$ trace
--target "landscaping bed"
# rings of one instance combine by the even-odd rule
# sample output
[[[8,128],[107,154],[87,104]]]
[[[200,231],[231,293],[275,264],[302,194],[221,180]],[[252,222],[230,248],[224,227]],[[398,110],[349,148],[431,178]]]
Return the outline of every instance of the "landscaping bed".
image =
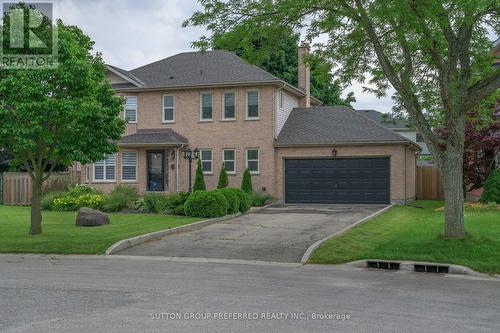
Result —
[[[444,220],[444,212],[436,209],[443,206],[443,201],[416,201],[411,205],[423,207],[398,206],[363,225],[358,226],[326,242],[315,251],[309,262],[315,264],[338,264],[365,259],[405,260],[450,263],[466,266],[478,271],[496,274],[500,273],[500,210],[491,205],[481,208],[470,207],[465,209],[465,225],[467,232],[466,240],[447,240],[443,238]]]

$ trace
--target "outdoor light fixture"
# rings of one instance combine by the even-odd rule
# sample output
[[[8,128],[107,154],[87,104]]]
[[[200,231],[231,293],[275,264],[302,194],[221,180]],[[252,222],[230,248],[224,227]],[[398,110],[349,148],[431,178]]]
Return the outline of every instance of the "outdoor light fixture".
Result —
[[[200,149],[196,148],[192,151],[189,147],[185,146],[182,151],[183,153],[183,157],[187,160],[189,161],[189,169],[188,173],[189,185],[189,192],[192,192],[192,160],[194,159],[198,159],[200,154]]]
[[[337,151],[336,148],[333,148],[332,151],[332,156],[334,159],[337,155]]]

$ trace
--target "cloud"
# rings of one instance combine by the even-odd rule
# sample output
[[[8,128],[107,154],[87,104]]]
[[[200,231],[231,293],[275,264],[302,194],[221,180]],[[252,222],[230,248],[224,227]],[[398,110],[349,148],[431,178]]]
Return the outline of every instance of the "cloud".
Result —
[[[67,24],[77,25],[95,41],[95,50],[101,52],[105,61],[110,64],[126,69],[132,69],[176,54],[181,52],[192,51],[191,44],[206,32],[201,28],[182,28],[181,24],[185,19],[189,18],[194,11],[200,8],[196,0],[147,0],[143,1],[131,0],[57,0],[57,16]],[[355,83],[345,91],[354,91],[357,102],[353,106],[358,109],[374,109],[384,112],[390,112],[393,103],[390,97],[379,99],[372,94],[363,93],[361,84]]]
[[[57,9],[58,15],[66,24],[77,25],[95,41],[95,50],[102,52],[104,60],[109,63],[127,69],[131,69],[182,52],[191,50],[190,44],[205,32],[201,29],[181,27],[182,22],[191,15],[197,7],[196,1],[176,0],[163,1],[159,0],[138,1],[130,0],[83,1],[79,0],[59,0]]]

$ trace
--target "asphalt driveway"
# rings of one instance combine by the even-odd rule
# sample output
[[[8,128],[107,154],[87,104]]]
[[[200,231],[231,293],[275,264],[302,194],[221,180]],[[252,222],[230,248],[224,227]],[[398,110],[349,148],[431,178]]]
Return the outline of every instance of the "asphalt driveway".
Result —
[[[322,206],[280,206],[268,208],[255,213],[246,214],[236,218],[204,227],[199,230],[171,235],[154,241],[147,242],[117,253],[121,255],[155,256],[174,257],[210,258],[237,259],[282,262],[299,262],[307,249],[311,244],[336,232],[383,208],[379,205],[330,205]]]

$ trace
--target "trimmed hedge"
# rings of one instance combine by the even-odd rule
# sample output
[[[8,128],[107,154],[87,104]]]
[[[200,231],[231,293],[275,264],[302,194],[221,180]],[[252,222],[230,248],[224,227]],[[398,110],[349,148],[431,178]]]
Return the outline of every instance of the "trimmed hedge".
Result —
[[[229,188],[225,190],[227,190],[233,192],[239,199],[239,210],[242,214],[243,213],[247,212],[251,207],[251,205],[252,201],[250,196],[240,189],[236,188]]]
[[[170,213],[174,215],[185,215],[184,209],[184,205],[190,194],[189,192],[179,192],[168,196],[167,204],[166,207],[169,212]]]
[[[249,195],[251,195],[253,192],[252,179],[251,174],[249,168],[245,169],[242,180],[241,189],[242,190]]]
[[[197,191],[192,193],[186,201],[184,205],[184,211],[187,216],[200,217],[212,218],[219,217],[223,216],[227,214],[229,204],[225,196],[221,193],[217,191]]]
[[[240,199],[238,195],[235,191],[232,191],[235,189],[225,188],[221,188],[213,191],[216,192],[220,193],[224,195],[228,202],[228,208],[227,213],[230,214],[234,214],[239,212],[240,206]]]

